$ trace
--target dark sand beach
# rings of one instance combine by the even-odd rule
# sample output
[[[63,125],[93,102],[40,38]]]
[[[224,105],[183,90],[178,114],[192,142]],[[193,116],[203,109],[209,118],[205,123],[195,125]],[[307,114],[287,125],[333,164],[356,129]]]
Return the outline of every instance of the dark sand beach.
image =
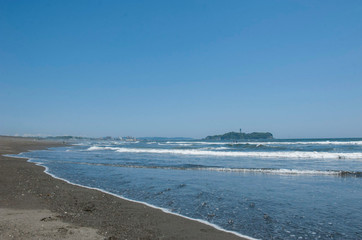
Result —
[[[25,159],[7,157],[3,154],[15,154],[26,151],[38,149],[45,149],[51,147],[62,146],[63,142],[55,142],[39,140],[31,138],[5,137],[0,137],[0,239],[242,239],[236,235],[218,230],[208,225],[164,212],[147,206],[122,199],[99,191],[76,186],[54,178],[45,173],[43,167],[30,163]]]

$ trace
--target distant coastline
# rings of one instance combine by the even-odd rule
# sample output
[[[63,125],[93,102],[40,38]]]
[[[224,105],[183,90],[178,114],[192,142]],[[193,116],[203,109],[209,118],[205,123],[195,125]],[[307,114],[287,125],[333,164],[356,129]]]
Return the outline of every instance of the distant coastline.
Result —
[[[247,140],[254,139],[273,139],[273,134],[269,132],[257,132],[247,133],[239,132],[241,133],[235,132],[230,132],[220,135],[207,136],[205,139],[206,140],[244,140],[249,139]]]

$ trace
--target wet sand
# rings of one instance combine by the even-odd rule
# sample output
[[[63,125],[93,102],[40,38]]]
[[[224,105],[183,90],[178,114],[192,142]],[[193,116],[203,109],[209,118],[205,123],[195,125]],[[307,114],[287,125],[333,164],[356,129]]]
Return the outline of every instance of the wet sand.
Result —
[[[2,154],[15,154],[31,150],[62,146],[63,142],[57,142],[38,140],[31,138],[5,137],[0,136],[0,239],[202,239],[242,239],[236,235],[218,230],[208,225],[164,212],[141,204],[129,201],[95,190],[69,184],[64,181],[54,178],[45,173],[43,167],[30,163],[26,159],[6,157]]]

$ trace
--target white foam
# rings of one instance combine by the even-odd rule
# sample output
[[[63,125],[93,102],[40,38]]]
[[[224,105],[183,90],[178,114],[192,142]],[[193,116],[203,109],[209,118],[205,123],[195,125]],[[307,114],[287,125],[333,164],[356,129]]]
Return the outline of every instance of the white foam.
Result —
[[[248,173],[272,174],[277,175],[337,175],[337,176],[346,174],[347,173],[352,176],[360,173],[358,172],[341,171],[329,170],[307,170],[287,169],[283,169],[251,168],[232,168],[210,167],[189,167],[167,166],[157,166],[137,165],[115,164],[96,163],[76,162],[69,162],[67,163],[86,165],[104,166],[121,167],[128,168],[161,169],[177,170],[198,171],[210,171],[225,172]]]
[[[342,171],[327,171],[311,170],[307,170],[287,169],[255,169],[249,168],[251,169],[245,168],[215,168],[211,167],[213,168],[198,168],[198,170],[221,171],[219,172],[235,172],[256,173],[272,174],[281,175],[340,175]]]
[[[2,156],[6,157],[19,158],[26,159],[30,159],[28,157],[22,156],[20,155],[23,153],[19,153],[19,155],[13,154],[3,154]]]
[[[199,171],[209,171],[226,172],[249,173],[273,174],[278,175],[338,175],[349,175],[351,176],[356,175],[361,173],[359,172],[348,171],[338,170],[309,170],[287,169],[260,168],[239,168],[217,167],[193,167],[171,166],[158,166],[136,165],[104,163],[80,162],[72,161],[67,161],[67,163],[84,165],[103,166],[120,167],[129,168],[162,169],[176,170]],[[9,155],[9,157],[17,157],[19,156],[13,155]],[[42,160],[43,163],[49,160]],[[34,159],[32,159],[32,162],[36,162]],[[21,158],[27,158],[26,156]]]
[[[258,239],[245,235],[244,235],[234,231],[226,230],[215,224],[210,223],[204,220],[192,218],[176,213],[170,211],[170,210],[163,208],[144,202],[131,199],[115,194],[99,188],[90,187],[72,182],[66,179],[57,176],[49,172],[49,168],[40,162],[33,161],[30,157],[27,162],[32,162],[39,166],[41,166],[45,168],[44,172],[54,178],[57,179],[61,180],[69,184],[90,189],[99,191],[119,198],[125,200],[136,203],[142,204],[149,207],[156,209],[158,209],[168,214],[171,214],[177,216],[182,217],[189,220],[199,222],[212,227],[218,230],[229,233],[233,234],[242,238],[248,239],[251,240],[256,240]],[[17,156],[15,155],[9,155],[7,156],[17,158]],[[27,158],[25,157],[19,157],[22,158]]]
[[[281,142],[276,141],[262,142],[244,141],[234,142],[236,141],[230,142],[216,142],[200,141],[180,142],[166,142],[166,143],[171,145],[184,144],[198,144],[211,145],[215,145],[232,144],[230,145],[239,144],[245,144],[266,145],[362,145],[362,141],[331,141],[328,140],[324,141],[294,141],[296,142],[288,141],[279,141]]]
[[[71,145],[78,146],[84,146],[88,144],[83,143],[74,143]]]
[[[165,145],[169,145],[176,146],[174,145],[181,146],[191,146],[195,144],[192,142],[181,142],[173,144],[174,143],[165,142],[167,143],[159,143],[157,144],[162,146]]]
[[[250,157],[273,158],[300,158],[323,159],[362,159],[362,152],[347,153],[337,152],[324,152],[302,151],[286,151],[264,152],[252,152],[230,151],[210,151],[206,150],[186,149],[158,149],[136,148],[109,147],[103,147],[93,146],[87,149],[90,151],[99,150],[113,150],[120,153],[143,153],[166,154],[191,155],[199,155],[233,157]]]
[[[227,150],[232,148],[226,147],[203,147],[205,148],[200,148],[200,150]]]
[[[93,151],[108,150],[118,150],[119,148],[120,147],[115,147],[99,146],[92,146],[88,148],[87,151]]]
[[[250,144],[272,145],[362,145],[362,141],[300,141],[296,142],[247,142]]]
[[[197,141],[183,142],[185,141],[172,142],[168,141],[168,142],[165,143],[168,144],[172,145],[187,144],[197,144],[214,145],[231,144],[235,142],[211,142]]]

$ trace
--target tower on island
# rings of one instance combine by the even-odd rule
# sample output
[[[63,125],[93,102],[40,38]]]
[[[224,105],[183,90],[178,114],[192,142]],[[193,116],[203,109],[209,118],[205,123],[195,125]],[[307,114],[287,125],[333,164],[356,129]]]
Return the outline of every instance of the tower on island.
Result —
[[[240,127],[240,135],[242,133],[242,129]]]

